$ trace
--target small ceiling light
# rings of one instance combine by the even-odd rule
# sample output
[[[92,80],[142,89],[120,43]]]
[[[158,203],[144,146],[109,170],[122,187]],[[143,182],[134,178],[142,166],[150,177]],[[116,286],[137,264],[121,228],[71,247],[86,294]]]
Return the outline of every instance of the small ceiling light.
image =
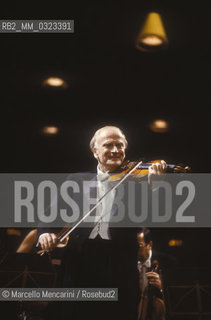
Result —
[[[48,135],[56,135],[58,132],[58,127],[54,126],[45,126],[42,130],[43,134]]]
[[[169,239],[168,245],[171,247],[179,247],[183,245],[183,241],[181,240],[175,239],[171,239],[170,241]]]
[[[9,228],[11,229],[7,229],[6,231],[8,235],[12,235],[21,236],[21,231],[20,230]]]
[[[65,88],[67,87],[67,83],[61,78],[57,77],[50,77],[46,79],[43,82],[44,85],[55,87],[61,87]]]
[[[145,22],[138,35],[136,41],[136,47],[138,50],[145,51],[153,51],[166,47],[168,43],[168,41],[167,37],[161,17],[158,13],[154,12],[152,12],[147,15]]]
[[[153,120],[155,121],[151,122],[149,126],[152,131],[155,132],[163,133],[168,131],[169,127],[168,122],[165,122],[167,121],[160,119],[156,119],[158,120]]]

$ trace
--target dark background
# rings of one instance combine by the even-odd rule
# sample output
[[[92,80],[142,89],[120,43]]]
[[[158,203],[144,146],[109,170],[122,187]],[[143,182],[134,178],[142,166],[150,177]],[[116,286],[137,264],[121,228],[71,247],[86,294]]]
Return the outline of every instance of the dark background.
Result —
[[[128,138],[129,146],[127,156],[132,160],[142,157],[148,160],[155,159],[164,159],[170,163],[182,163],[191,167],[193,173],[210,173],[210,36],[209,1],[194,2],[189,0],[137,1],[126,0],[100,1],[69,0],[66,4],[59,2],[55,4],[43,2],[40,6],[35,2],[26,5],[18,3],[16,5],[4,4],[0,9],[1,19],[75,19],[75,34],[0,34],[1,48],[0,72],[1,144],[1,154],[0,161],[2,173],[21,172],[71,172],[95,170],[96,163],[89,150],[89,142],[96,129],[107,124],[117,125],[122,128]],[[207,268],[210,264],[209,254],[210,228],[196,229],[153,229],[155,246],[158,251],[163,251],[176,257],[180,267]],[[162,16],[169,41],[168,49],[157,53],[149,53],[137,51],[134,46],[136,36],[147,13],[156,9]],[[49,76],[61,76],[69,84],[67,89],[42,87],[42,81]],[[170,130],[166,133],[155,133],[149,130],[149,122],[160,117],[170,123]],[[47,125],[59,126],[59,134],[54,136],[44,136],[40,130]],[[184,240],[184,247],[168,248],[168,240],[174,237]]]
[[[210,27],[208,1],[197,3],[190,1],[131,1],[127,0],[101,1],[94,0],[90,1],[69,1],[66,5],[62,2],[56,4],[20,3],[16,5],[6,4],[1,9],[1,19],[75,19],[75,34],[1,34],[1,59],[0,63],[1,77],[1,141],[2,147],[1,172],[62,172],[95,170],[95,165],[88,147],[89,141],[96,129],[107,124],[113,124],[121,127],[125,132],[129,142],[128,157],[133,160],[142,157],[149,159],[161,158],[170,163],[182,163],[191,166],[193,172],[209,172],[210,156],[209,140],[210,116],[209,92],[210,74]],[[169,49],[156,53],[138,52],[134,47],[135,39],[147,13],[156,9],[162,16],[169,41]],[[68,89],[42,87],[42,81],[49,76],[61,76],[68,82]],[[158,118],[162,118],[170,123],[170,131],[164,134],[151,132],[148,126],[151,121]],[[45,136],[41,134],[42,126],[55,125],[59,127],[59,134],[55,136]]]

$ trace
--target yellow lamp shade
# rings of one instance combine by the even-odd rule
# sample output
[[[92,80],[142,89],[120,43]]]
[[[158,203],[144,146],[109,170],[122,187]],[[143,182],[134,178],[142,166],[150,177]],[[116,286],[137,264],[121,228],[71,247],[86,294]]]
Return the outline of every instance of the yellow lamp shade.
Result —
[[[157,49],[165,47],[167,45],[168,41],[167,37],[161,17],[158,13],[154,12],[152,12],[147,15],[145,22],[138,35],[136,41],[136,47],[138,50],[145,51],[153,51]]]

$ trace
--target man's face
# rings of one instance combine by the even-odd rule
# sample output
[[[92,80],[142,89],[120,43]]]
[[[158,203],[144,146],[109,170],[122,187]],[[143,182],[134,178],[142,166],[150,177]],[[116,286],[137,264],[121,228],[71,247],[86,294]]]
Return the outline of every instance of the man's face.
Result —
[[[149,258],[151,247],[152,249],[152,241],[150,241],[147,245],[144,238],[144,233],[138,233],[137,235],[137,239],[139,247],[138,252],[138,259],[143,263]]]
[[[94,151],[93,153],[95,158],[98,160],[99,167],[101,171],[106,172],[110,172],[115,171],[116,168],[121,165],[125,157],[125,142],[124,138],[121,133],[117,128],[106,128],[99,134],[96,140]]]

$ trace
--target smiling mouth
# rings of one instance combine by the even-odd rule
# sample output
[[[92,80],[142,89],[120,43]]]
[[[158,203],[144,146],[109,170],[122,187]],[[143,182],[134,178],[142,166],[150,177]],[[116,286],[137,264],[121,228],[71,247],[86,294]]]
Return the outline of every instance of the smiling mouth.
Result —
[[[113,160],[111,159],[117,160],[115,159],[120,159],[120,157],[118,156],[113,156],[108,158],[110,159]]]

